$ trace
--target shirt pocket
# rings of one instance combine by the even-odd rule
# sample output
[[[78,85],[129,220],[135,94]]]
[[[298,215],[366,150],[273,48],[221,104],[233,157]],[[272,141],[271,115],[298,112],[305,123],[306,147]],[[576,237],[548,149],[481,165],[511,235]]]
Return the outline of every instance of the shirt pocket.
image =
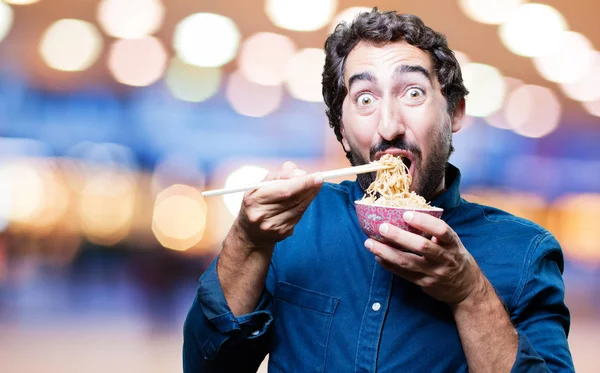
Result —
[[[339,299],[328,295],[310,290],[285,282],[278,282],[275,291],[275,298],[273,327],[273,344],[269,357],[269,365],[273,366],[273,371],[292,372],[309,372],[319,373],[324,371],[327,349],[332,321]]]

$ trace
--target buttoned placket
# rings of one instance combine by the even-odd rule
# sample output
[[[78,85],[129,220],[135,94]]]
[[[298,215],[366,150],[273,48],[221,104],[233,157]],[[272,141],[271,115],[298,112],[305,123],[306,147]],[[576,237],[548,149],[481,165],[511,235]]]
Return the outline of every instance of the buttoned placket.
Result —
[[[362,373],[375,372],[377,365],[377,356],[384,323],[391,296],[393,280],[393,274],[386,270],[373,260],[373,271],[368,300],[364,307],[364,311],[360,328],[357,346],[355,365],[355,373]]]

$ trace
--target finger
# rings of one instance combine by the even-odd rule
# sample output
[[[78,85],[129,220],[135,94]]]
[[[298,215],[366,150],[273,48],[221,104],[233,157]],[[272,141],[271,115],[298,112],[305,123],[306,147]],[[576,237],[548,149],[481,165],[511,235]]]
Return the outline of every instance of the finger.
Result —
[[[257,202],[262,204],[279,203],[287,201],[289,206],[297,204],[305,198],[303,196],[316,195],[323,182],[322,176],[317,175],[306,175],[289,179],[279,180],[269,185],[267,185],[257,190],[253,193],[253,197]]]
[[[408,211],[403,214],[403,219],[411,226],[436,238],[437,243],[450,243],[454,241],[456,237],[455,232],[449,227],[447,223],[440,219],[428,214],[414,211]]]
[[[294,198],[289,198],[289,199],[265,206],[269,209],[269,216],[275,216],[282,213],[286,211],[290,211],[292,215],[298,215],[298,220],[319,192],[320,187],[315,187],[305,191]]]
[[[287,216],[282,217],[288,219],[295,225],[299,221],[304,213],[315,197],[318,193],[318,188],[315,192],[306,194],[301,201],[297,204],[290,207],[286,211]]]
[[[415,272],[410,271],[399,268],[391,263],[386,261],[381,258],[376,256],[375,259],[383,268],[399,276],[412,283],[417,284],[423,279],[427,277],[427,275],[421,273]]]
[[[266,187],[247,193],[244,197],[242,204],[242,210],[248,211],[249,217],[251,221],[265,220],[278,215],[287,210],[297,210],[303,213],[318,193],[322,184],[322,179],[315,177],[313,187],[297,193],[291,193],[284,196],[278,195],[279,191],[273,192]],[[273,183],[284,189],[286,180],[281,180]]]
[[[307,194],[300,202],[294,205],[288,205],[290,203],[265,205],[261,207],[262,213],[256,212],[256,208],[253,217],[248,216],[249,220],[256,222],[260,224],[259,228],[264,232],[270,232],[275,233],[279,238],[291,235],[295,226],[298,222],[318,192],[318,189],[316,192]],[[260,218],[257,217],[258,214]]]
[[[292,177],[302,176],[308,173],[304,170],[300,169],[294,162],[290,161],[285,161],[280,167],[277,171],[272,171],[267,174],[263,180],[264,181],[277,180],[284,179],[288,179]]]
[[[298,167],[294,162],[290,161],[285,161],[282,166],[281,169],[284,171],[290,171],[298,168]]]
[[[387,223],[385,223],[380,226],[379,231],[381,235],[387,243],[402,250],[408,251],[421,256],[438,261],[442,260],[444,253],[444,248],[428,239],[420,235],[413,233]]]
[[[425,269],[429,266],[426,258],[414,254],[409,252],[406,252],[390,246],[384,243],[371,239],[367,239],[365,242],[365,247],[375,255],[394,268],[400,269],[404,271],[419,273],[424,273]]]
[[[281,179],[285,179],[289,178],[302,176],[307,175],[306,171],[298,167],[294,162],[290,161],[287,161],[282,165],[281,170],[278,174],[278,178]]]

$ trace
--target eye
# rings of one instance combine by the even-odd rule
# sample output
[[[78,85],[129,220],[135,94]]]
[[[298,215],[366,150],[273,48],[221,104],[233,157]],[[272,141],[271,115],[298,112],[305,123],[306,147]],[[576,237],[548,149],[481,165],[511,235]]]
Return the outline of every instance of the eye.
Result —
[[[367,106],[371,105],[374,101],[375,99],[373,95],[369,93],[362,93],[358,95],[357,100],[358,106],[364,107]]]
[[[424,91],[420,88],[416,87],[410,87],[407,92],[407,96],[411,99],[415,100],[419,99],[425,95]]]

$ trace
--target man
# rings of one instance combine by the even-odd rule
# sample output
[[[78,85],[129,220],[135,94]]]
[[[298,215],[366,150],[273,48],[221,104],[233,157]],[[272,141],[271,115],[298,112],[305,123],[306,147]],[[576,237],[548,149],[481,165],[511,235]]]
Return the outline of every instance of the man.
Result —
[[[425,26],[418,17],[374,10],[360,15],[350,26],[340,25],[327,40],[323,90],[329,121],[353,165],[374,161],[387,153],[408,157],[413,190],[444,210],[442,220],[414,212],[403,215],[409,224],[433,236],[430,240],[387,224],[381,225],[382,241],[367,238],[358,225],[353,202],[361,198],[373,175],[359,176],[356,182],[325,183],[288,162],[266,178],[282,181],[246,194],[238,217],[224,241],[221,254],[202,276],[197,294],[184,328],[184,372],[254,372],[268,352],[270,372],[572,372],[573,366],[567,342],[570,315],[564,303],[562,251],[553,236],[539,226],[496,209],[467,202],[459,194],[460,172],[447,162],[452,151],[452,134],[460,129],[465,110],[466,91],[457,62],[444,37]]]

